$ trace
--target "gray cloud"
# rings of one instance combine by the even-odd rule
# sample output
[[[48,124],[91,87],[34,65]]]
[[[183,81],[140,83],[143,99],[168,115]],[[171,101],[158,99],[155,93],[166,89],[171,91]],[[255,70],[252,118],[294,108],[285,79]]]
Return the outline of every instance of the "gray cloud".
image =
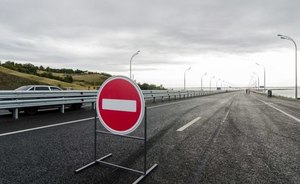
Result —
[[[300,2],[291,0],[254,0],[250,1],[230,0],[209,0],[203,1],[193,0],[179,1],[167,0],[163,1],[157,0],[152,1],[138,0],[121,1],[117,0],[100,0],[81,1],[69,0],[51,1],[29,0],[24,1],[8,0],[2,0],[0,4],[0,59],[23,60],[43,65],[71,67],[85,69],[92,69],[99,68],[104,71],[113,71],[118,72],[128,70],[128,62],[131,54],[138,50],[142,50],[141,56],[137,57],[139,70],[155,69],[152,65],[178,64],[183,62],[177,60],[176,56],[181,56],[215,52],[230,53],[237,55],[270,50],[280,47],[288,47],[291,45],[283,44],[276,36],[277,32],[292,36],[296,40],[300,40],[300,14],[298,10]]]

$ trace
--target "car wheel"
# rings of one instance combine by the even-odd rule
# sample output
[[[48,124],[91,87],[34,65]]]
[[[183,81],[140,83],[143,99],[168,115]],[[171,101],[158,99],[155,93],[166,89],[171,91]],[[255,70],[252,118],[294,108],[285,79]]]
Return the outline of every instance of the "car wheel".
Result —
[[[79,104],[72,104],[71,107],[72,110],[77,110],[81,108],[82,107],[82,103],[77,103]]]

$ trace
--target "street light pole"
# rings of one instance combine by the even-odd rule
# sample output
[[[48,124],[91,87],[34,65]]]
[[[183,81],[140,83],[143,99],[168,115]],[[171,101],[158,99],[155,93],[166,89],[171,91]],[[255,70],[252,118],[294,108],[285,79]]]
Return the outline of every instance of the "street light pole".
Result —
[[[259,84],[260,79],[259,81],[259,75],[254,72],[252,73],[257,76],[258,80],[258,91],[260,87],[259,85],[260,83]]]
[[[204,90],[202,89],[203,87],[203,77],[207,75],[207,74],[206,72],[203,76],[202,74],[201,81],[201,90]]]
[[[256,88],[257,86],[257,81],[256,76],[252,75],[251,78],[251,82],[253,78],[254,80],[254,81],[251,85],[255,86],[253,87]],[[253,84],[254,84],[255,85],[253,85]]]
[[[257,63],[256,64],[256,65],[261,66],[263,67],[264,71],[264,93],[266,90],[266,69],[264,65]]]
[[[186,72],[190,70],[191,68],[190,66],[189,68],[185,70],[184,75],[184,90],[186,90]]]
[[[211,80],[216,77],[214,75],[210,80],[210,92],[211,90]]]
[[[253,76],[254,78],[254,88],[257,88],[257,80],[255,76]]]
[[[289,40],[293,42],[295,47],[295,99],[297,99],[297,94],[298,90],[297,83],[297,45],[296,43],[291,37],[279,34],[276,36],[278,36],[282,39],[284,39]]]
[[[224,79],[221,84],[221,88],[223,88],[223,86],[225,90],[225,85],[224,86],[225,82]]]
[[[132,64],[132,61],[133,57],[134,57],[139,54],[140,50],[137,51],[137,52],[133,54],[130,60],[130,79],[132,79],[132,73],[131,75],[132,71],[132,66],[131,68]]]

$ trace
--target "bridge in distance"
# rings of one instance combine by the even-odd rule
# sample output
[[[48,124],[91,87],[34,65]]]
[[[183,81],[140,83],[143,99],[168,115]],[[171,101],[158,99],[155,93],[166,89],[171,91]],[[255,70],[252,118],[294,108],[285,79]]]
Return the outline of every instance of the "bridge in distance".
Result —
[[[148,110],[148,167],[155,162],[160,165],[141,183],[286,183],[300,183],[300,101],[272,98],[268,98],[263,95],[253,93],[246,95],[243,91],[234,92],[167,102],[150,104]],[[34,116],[20,116],[20,120],[14,120],[11,116],[5,115],[0,116],[0,183],[91,183],[132,183],[138,176],[133,173],[117,169],[101,166],[94,166],[75,175],[74,170],[93,160],[94,126],[94,111],[89,107],[76,111],[67,111],[63,115],[58,110],[41,112]],[[143,148],[141,143],[101,134],[98,139],[97,157],[111,152],[115,154],[109,159],[110,162],[139,169],[142,168]],[[133,135],[142,135],[143,131],[142,125]],[[103,129],[99,123],[98,129]]]

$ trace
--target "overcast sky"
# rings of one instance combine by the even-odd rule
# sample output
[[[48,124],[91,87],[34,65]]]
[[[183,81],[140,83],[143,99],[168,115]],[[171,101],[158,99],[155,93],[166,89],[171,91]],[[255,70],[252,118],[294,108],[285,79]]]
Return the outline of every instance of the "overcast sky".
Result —
[[[260,83],[263,84],[263,69],[254,63],[258,62],[267,68],[267,86],[294,86],[295,52],[293,43],[287,40],[282,40],[275,36],[279,33],[291,36],[298,44],[300,40],[300,1],[294,0],[179,0],[59,0],[25,0],[0,0],[0,61],[11,60],[58,68],[62,67],[110,73],[114,75],[124,75],[129,76],[129,59],[137,50],[141,50],[140,54],[134,57],[132,66],[134,77],[138,82],[161,84],[167,87],[182,87],[184,72],[189,66],[193,68],[187,72],[187,87],[199,87],[201,74],[208,73],[204,78],[204,85],[208,86],[212,75],[236,86],[246,86],[255,81],[251,77],[251,73],[256,72],[260,77]],[[212,79],[212,85],[216,86],[216,81]]]

